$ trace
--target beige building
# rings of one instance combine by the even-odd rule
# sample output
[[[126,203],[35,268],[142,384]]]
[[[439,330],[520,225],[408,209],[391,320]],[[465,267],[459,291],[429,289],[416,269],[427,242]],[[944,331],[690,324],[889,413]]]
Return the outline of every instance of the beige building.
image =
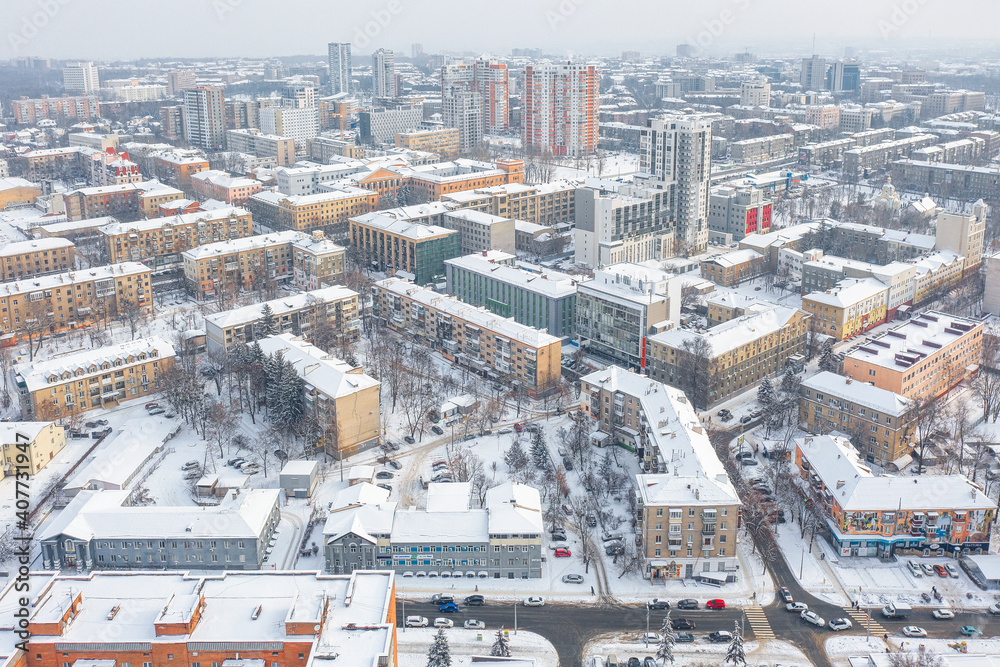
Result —
[[[284,360],[291,363],[305,384],[307,414],[315,415],[323,427],[323,434],[317,445],[323,447],[326,453],[339,460],[378,445],[380,438],[380,382],[363,373],[361,367],[354,367],[329,355],[322,350],[287,333],[262,339],[259,343],[265,355],[281,353]]]
[[[645,564],[644,575],[654,581],[669,579],[696,579],[715,584],[735,581],[738,569],[737,547],[741,502],[693,407],[683,392],[615,366],[581,377],[580,407],[583,414],[595,420],[599,424],[598,442],[609,444],[622,443],[637,450],[645,473],[636,476],[638,550]]]
[[[551,391],[559,384],[561,377],[561,343],[559,339],[541,330],[523,325],[404,280],[389,278],[375,283],[373,287],[375,315],[393,329],[403,332],[426,345],[441,352],[444,357],[488,377],[521,385],[533,396]]]
[[[575,220],[575,197],[576,185],[567,181],[556,181],[548,184],[527,185],[522,183],[513,183],[442,195],[441,200],[457,208],[468,208],[499,216],[546,226],[550,226]]]
[[[19,473],[35,476],[65,445],[65,435],[64,428],[48,421],[36,422],[8,422],[0,423],[0,478]]]
[[[173,365],[175,354],[171,344],[159,338],[152,337],[66,355],[49,360],[18,364],[14,368],[23,416],[35,419],[57,419],[74,416],[97,408],[118,406],[122,401],[153,394],[163,390],[162,375]]]
[[[415,283],[422,285],[444,278],[446,272],[445,261],[460,256],[460,235],[458,231],[430,224],[423,224],[398,219],[389,212],[373,212],[368,214],[350,219],[350,242],[361,254],[365,262],[378,270],[391,274],[402,272],[412,275]]]
[[[181,262],[181,253],[189,249],[216,242],[247,237],[253,235],[253,226],[251,216],[247,210],[237,207],[226,207],[207,211],[124,223],[116,222],[103,226],[98,230],[105,243],[111,262],[133,261],[142,262],[154,268]]]
[[[265,134],[254,128],[246,129],[231,129],[226,133],[227,145],[228,150],[252,155],[259,158],[270,158],[275,160],[276,166],[289,166],[295,163],[295,144],[294,139],[277,135]]]
[[[310,231],[323,229],[337,235],[347,235],[349,218],[369,213],[377,208],[379,196],[376,192],[351,186],[310,195],[289,195],[276,191],[266,191],[255,194],[246,202],[257,223],[278,230]]]
[[[889,288],[874,278],[843,280],[830,290],[813,292],[803,297],[803,309],[814,317],[813,325],[817,333],[829,336],[838,341],[848,339],[887,321]]]
[[[11,178],[4,175],[0,175],[0,210],[6,209],[9,205],[13,205],[21,204],[25,205],[33,203],[37,197],[41,195],[41,190],[36,184],[21,178]]]
[[[963,276],[967,277],[978,270],[982,262],[985,231],[988,212],[988,206],[981,199],[973,205],[972,215],[967,215],[942,212],[937,216],[936,239],[936,250],[949,250],[965,258]]]
[[[41,331],[47,334],[72,329],[113,318],[124,312],[140,311],[144,315],[153,315],[153,302],[149,268],[141,264],[128,262],[14,281],[0,284],[0,331],[5,339],[18,340]]]
[[[429,152],[437,154],[441,159],[450,160],[458,157],[459,149],[459,128],[440,128],[442,129],[422,130],[399,133],[395,134],[395,147],[419,151]]]
[[[52,238],[10,243],[0,249],[0,280],[8,281],[59,272],[69,271],[75,268],[75,245],[71,241],[60,238]]]
[[[516,250],[515,227],[514,220],[472,210],[460,210],[445,213],[442,219],[442,226],[459,231],[460,237],[461,251],[463,255],[495,250],[513,254]]]

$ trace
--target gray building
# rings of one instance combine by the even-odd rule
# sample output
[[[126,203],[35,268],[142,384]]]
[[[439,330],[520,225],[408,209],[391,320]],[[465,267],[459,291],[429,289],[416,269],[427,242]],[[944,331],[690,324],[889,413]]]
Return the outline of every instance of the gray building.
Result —
[[[350,93],[352,86],[351,78],[352,72],[351,43],[328,43],[329,72],[331,87],[331,93],[335,95],[341,93]]]
[[[361,141],[365,143],[382,144],[394,144],[396,134],[419,129],[422,122],[422,109],[418,107],[405,107],[396,109],[376,108],[359,112],[359,128]]]
[[[461,151],[469,150],[481,142],[484,134],[483,111],[483,96],[476,92],[463,91],[442,99],[442,107],[443,125],[447,128],[457,128],[459,132],[459,144]]]
[[[270,540],[280,520],[279,489],[239,491],[234,490],[217,505],[205,507],[193,506],[129,506],[129,490],[81,491],[37,537],[45,569],[74,569],[85,571],[96,569],[220,569],[261,570]]]
[[[524,579],[541,578],[543,520],[539,492],[525,485],[508,482],[488,490],[483,508],[472,508],[469,483],[429,484],[426,509],[398,509],[395,502],[388,501],[388,491],[367,483],[357,484],[341,491],[333,503],[324,530],[324,547],[327,573],[339,574],[368,569],[392,569],[406,577]]]
[[[514,255],[497,251],[485,253],[467,255],[445,261],[448,293],[467,303],[485,308],[503,317],[512,317],[518,323],[544,330],[556,337],[573,337],[576,308],[577,282],[572,276],[547,269],[535,272],[515,266]]]

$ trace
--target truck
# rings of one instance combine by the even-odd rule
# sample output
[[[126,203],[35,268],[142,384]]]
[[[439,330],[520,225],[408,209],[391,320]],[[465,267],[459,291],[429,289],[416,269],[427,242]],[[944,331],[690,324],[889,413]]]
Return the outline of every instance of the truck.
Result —
[[[881,613],[885,618],[898,619],[905,619],[912,611],[911,605],[900,602],[889,602],[882,608]]]

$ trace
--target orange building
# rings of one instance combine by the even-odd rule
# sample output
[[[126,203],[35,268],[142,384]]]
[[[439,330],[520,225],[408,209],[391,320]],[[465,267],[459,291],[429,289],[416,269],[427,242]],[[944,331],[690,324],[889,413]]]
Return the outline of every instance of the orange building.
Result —
[[[560,64],[542,63],[525,67],[522,101],[522,135],[524,148],[529,152],[540,153],[549,152],[556,156],[577,157],[592,154],[596,151],[598,136],[598,119],[600,74],[595,66],[573,63]]]
[[[210,169],[209,162],[196,150],[177,150],[172,152],[153,154],[153,167],[159,179],[168,184],[185,190],[191,188],[191,175]]]
[[[52,273],[69,271],[75,268],[75,246],[71,241],[61,238],[51,238],[11,243],[0,249],[0,279],[7,281]]]

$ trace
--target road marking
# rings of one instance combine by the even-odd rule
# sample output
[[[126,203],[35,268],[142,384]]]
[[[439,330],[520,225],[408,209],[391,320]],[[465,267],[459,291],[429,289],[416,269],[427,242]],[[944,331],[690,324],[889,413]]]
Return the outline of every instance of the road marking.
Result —
[[[744,607],[743,611],[753,631],[755,638],[759,641],[767,641],[775,638],[775,636],[764,611],[760,605],[751,605],[753,606]]]
[[[848,615],[854,620],[857,625],[857,629],[864,630],[870,627],[870,634],[877,636],[887,634],[886,629],[872,616],[869,624],[868,618],[864,612],[857,610],[845,610]]]

